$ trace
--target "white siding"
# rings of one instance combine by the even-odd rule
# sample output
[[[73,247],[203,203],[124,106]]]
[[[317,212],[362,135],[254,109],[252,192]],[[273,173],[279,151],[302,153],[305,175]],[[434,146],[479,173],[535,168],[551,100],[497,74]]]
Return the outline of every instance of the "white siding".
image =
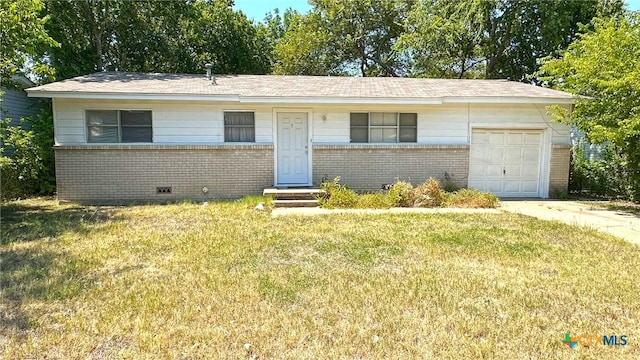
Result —
[[[508,128],[524,128],[528,127],[535,129],[551,128],[553,144],[569,144],[569,126],[554,122],[551,116],[547,114],[547,109],[545,105],[535,104],[507,104],[503,105],[487,104],[469,104],[469,113],[471,126],[486,126]]]
[[[327,108],[320,108],[314,111],[313,128],[313,139],[315,143],[350,143],[350,113],[345,110],[343,111],[338,111]]]
[[[81,144],[86,143],[84,112],[87,109],[146,109],[151,110],[153,114],[153,131],[154,143],[164,144],[207,144],[224,142],[224,129],[223,114],[225,110],[243,110],[256,111],[256,142],[271,142],[271,114],[270,109],[258,111],[253,107],[248,107],[235,105],[224,105],[183,102],[175,103],[140,101],[87,100],[83,101],[73,100],[56,99],[54,106],[56,125],[56,144]]]
[[[447,105],[429,106],[425,109],[419,112],[418,121],[418,142],[428,144],[468,144],[468,108],[465,103],[464,105]]]
[[[418,144],[441,144],[448,145],[469,143],[470,129],[474,127],[517,128],[551,129],[553,144],[569,144],[569,130],[567,126],[552,122],[544,105],[522,104],[458,104],[395,106],[372,105],[317,106],[303,107],[311,112],[313,142],[317,144],[348,143],[350,138],[350,113],[355,112],[385,111],[392,112],[409,112],[418,114]],[[153,111],[153,131],[155,143],[180,144],[224,143],[224,111],[255,111],[255,134],[257,143],[273,143],[273,115],[280,109],[288,108],[287,104],[265,105],[231,103],[221,104],[210,104],[199,102],[186,102],[91,100],[75,100],[55,99],[54,106],[56,125],[56,144],[83,144],[86,140],[84,118],[84,109],[149,109]],[[291,111],[302,106],[298,105],[291,105]]]

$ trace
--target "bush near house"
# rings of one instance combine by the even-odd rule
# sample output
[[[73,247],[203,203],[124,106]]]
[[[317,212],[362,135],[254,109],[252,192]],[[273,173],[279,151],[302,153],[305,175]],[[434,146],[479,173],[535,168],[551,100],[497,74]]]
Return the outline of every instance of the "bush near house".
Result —
[[[633,185],[629,167],[625,155],[618,151],[613,146],[609,145],[602,148],[599,159],[591,159],[585,154],[585,150],[579,146],[574,147],[572,153],[573,158],[571,164],[569,187],[569,192],[576,195],[583,195],[613,199],[636,200],[633,196]]]
[[[461,189],[450,192],[443,190],[440,182],[436,178],[431,178],[415,187],[411,183],[404,181],[395,181],[386,192],[358,194],[345,184],[340,184],[340,176],[330,180],[322,181],[321,188],[324,192],[319,201],[320,206],[326,208],[380,208],[403,207],[421,207],[425,208],[440,207],[485,208],[496,208],[499,199],[491,193],[472,189]]]
[[[0,122],[0,159],[0,201],[8,200],[37,195],[49,195],[55,193],[55,164],[53,148],[53,117],[50,109],[41,112],[38,116],[25,118],[20,121],[25,127],[9,126],[11,119],[6,119]],[[11,155],[6,156],[8,148],[12,149]]]

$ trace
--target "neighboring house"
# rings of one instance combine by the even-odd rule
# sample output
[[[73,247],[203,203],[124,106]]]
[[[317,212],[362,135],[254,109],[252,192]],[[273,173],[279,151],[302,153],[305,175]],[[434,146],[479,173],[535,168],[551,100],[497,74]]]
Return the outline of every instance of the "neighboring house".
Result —
[[[57,187],[59,200],[101,203],[190,199],[227,199],[261,193],[264,188],[275,186],[303,187],[319,185],[323,178],[341,177],[342,182],[357,190],[376,190],[397,179],[420,183],[431,177],[443,179],[446,173],[457,185],[491,191],[502,197],[546,197],[556,189],[567,191],[570,155],[570,139],[568,126],[551,122],[545,107],[556,103],[570,110],[574,101],[572,94],[520,83],[501,80],[469,80],[241,75],[208,77],[201,75],[150,74],[105,72],[70,79],[28,89],[29,96],[53,98]]]
[[[29,98],[23,89],[35,86],[35,84],[27,78],[23,76],[14,76],[13,79],[16,84],[16,88],[0,87],[0,92],[3,93],[0,100],[0,120],[3,120],[7,118],[11,118],[10,126],[16,126],[20,125],[20,118],[38,115],[43,106],[43,101],[40,99]]]

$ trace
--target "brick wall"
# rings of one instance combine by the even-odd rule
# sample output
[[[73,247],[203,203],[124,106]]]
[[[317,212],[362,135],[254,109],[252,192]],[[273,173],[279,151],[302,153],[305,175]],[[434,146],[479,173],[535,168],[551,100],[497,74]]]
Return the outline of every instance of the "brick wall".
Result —
[[[552,147],[550,168],[549,191],[549,196],[553,197],[556,191],[561,191],[565,193],[568,191],[569,176],[570,168],[570,145],[555,145]]]
[[[144,202],[162,202],[180,200],[233,199],[248,195],[260,195],[263,189],[273,185],[273,147],[269,145],[248,145],[230,146],[226,145],[166,146],[151,145],[139,146],[63,146],[55,149],[58,200],[100,204]],[[171,194],[156,194],[156,187],[171,187]],[[209,193],[203,193],[202,188],[207,186]]]
[[[318,185],[324,177],[331,179],[337,176],[341,176],[341,183],[347,184],[355,190],[379,190],[383,184],[393,183],[396,179],[410,181],[415,185],[423,182],[431,176],[443,181],[445,172],[452,176],[452,180],[459,186],[467,186],[469,159],[469,147],[465,145],[444,146],[432,145],[322,145],[313,147],[313,182]]]

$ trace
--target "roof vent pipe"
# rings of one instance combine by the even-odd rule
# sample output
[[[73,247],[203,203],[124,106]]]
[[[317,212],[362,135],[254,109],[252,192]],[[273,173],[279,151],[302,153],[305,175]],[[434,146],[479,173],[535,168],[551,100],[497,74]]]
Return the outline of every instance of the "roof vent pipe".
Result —
[[[212,64],[208,63],[206,64],[205,65],[207,77],[210,81],[212,78],[212,73],[211,68],[212,70]]]

